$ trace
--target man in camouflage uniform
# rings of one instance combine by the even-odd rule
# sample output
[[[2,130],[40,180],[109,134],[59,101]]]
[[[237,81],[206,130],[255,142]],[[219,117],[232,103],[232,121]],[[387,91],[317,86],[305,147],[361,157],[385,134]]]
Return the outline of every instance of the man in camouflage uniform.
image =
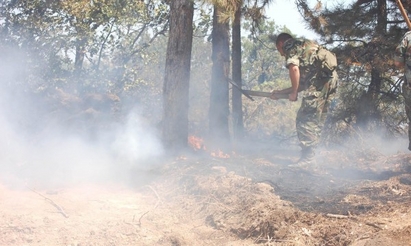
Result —
[[[406,113],[409,123],[411,120],[411,32],[406,32],[399,44],[396,48],[394,58],[395,65],[400,68],[404,68],[405,80],[402,86],[402,92],[404,99]],[[411,129],[409,126],[408,130],[409,144],[408,149],[411,150]]]
[[[274,90],[271,99],[277,99],[274,94],[278,93],[289,94],[289,101],[297,101],[299,91],[305,91],[302,98],[302,104],[297,114],[296,123],[297,134],[302,150],[301,157],[297,163],[290,166],[305,167],[313,162],[315,154],[315,148],[319,142],[321,131],[324,125],[327,115],[327,111],[337,87],[338,76],[336,71],[337,63],[335,55],[311,40],[303,39],[295,39],[290,34],[282,33],[276,37],[276,46],[281,55],[285,57],[286,63],[285,65],[288,69],[291,82],[291,87],[281,90]]]

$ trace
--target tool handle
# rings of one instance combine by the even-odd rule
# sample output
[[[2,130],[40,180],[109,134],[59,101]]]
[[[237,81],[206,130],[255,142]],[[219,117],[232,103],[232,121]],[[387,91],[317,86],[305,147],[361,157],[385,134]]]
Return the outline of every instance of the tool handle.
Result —
[[[411,23],[405,10],[401,2],[401,0],[396,0],[396,2],[399,7],[401,13],[406,22],[406,23],[408,27],[410,31],[411,29]]]

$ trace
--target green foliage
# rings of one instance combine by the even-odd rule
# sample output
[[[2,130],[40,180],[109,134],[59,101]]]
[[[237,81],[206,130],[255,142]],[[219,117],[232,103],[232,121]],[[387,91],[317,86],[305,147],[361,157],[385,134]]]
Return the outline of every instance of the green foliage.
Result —
[[[41,126],[49,126],[53,121],[71,125],[78,129],[82,125],[103,122],[107,119],[122,121],[123,116],[116,113],[127,113],[135,107],[153,123],[159,123],[161,116],[161,101],[165,51],[167,42],[165,35],[168,28],[168,6],[162,1],[153,0],[145,1],[90,0],[74,1],[43,1],[39,0],[27,1],[6,0],[0,3],[0,50],[16,50],[23,54],[24,63],[23,72],[17,77],[13,75],[12,83],[8,81],[7,93],[17,94],[28,102],[25,106],[29,112],[37,112],[36,116],[29,120],[18,120],[27,123],[27,127],[41,130]],[[12,60],[9,66],[18,66]]]
[[[242,55],[243,63],[243,77],[245,81],[243,83],[245,86],[250,87],[266,82],[288,77],[288,73],[284,66],[285,64],[284,58],[282,58],[275,48],[275,44],[269,39],[269,35],[281,32],[285,29],[280,30],[280,27],[276,26],[274,22],[270,21],[262,21],[258,29],[253,34],[251,22],[246,21],[243,26],[248,36],[244,37],[242,41],[243,49]]]
[[[78,89],[87,90],[104,86],[104,89],[117,90],[134,76],[125,73],[125,67],[131,67],[149,57],[141,54],[158,35],[164,34],[168,26],[168,6],[160,1],[124,1],[110,0],[102,1],[92,0],[72,1],[6,1],[2,8],[3,16],[1,30],[5,34],[0,42],[17,45],[29,51],[36,51],[37,55],[33,59],[38,64],[47,65],[54,68],[48,74],[49,78],[55,77],[61,79],[74,71],[75,66],[74,61],[80,55],[84,56],[84,62],[78,65],[83,74],[76,79]]]
[[[212,22],[213,10],[212,6],[208,5],[200,5],[197,11],[198,13],[199,14],[195,15],[194,23],[194,37],[207,37],[211,38]]]
[[[0,48],[5,49],[13,47],[24,53],[23,59],[28,70],[14,85],[18,90],[30,92],[39,96],[52,97],[56,87],[79,98],[89,93],[112,93],[120,96],[122,103],[130,105],[122,110],[130,110],[136,103],[152,122],[159,122],[161,117],[161,102],[164,65],[167,43],[168,19],[168,4],[159,0],[139,1],[95,0],[40,1],[5,0],[0,3]],[[371,98],[377,112],[367,114],[375,117],[373,129],[384,127],[384,133],[395,135],[404,134],[406,120],[400,93],[400,73],[392,67],[392,51],[407,27],[391,24],[390,20],[398,19],[400,15],[396,9],[388,3],[389,8],[385,32],[380,31],[381,20],[376,19],[376,0],[364,6],[335,5],[332,9],[323,8],[311,9],[304,8],[303,1],[298,1],[305,18],[321,36],[321,43],[330,48],[338,55],[340,82],[337,103],[327,124],[326,139],[330,141],[336,137],[342,140],[344,136],[353,132],[359,119],[359,112],[365,109],[363,100],[368,93],[374,92]],[[243,1],[244,13],[242,48],[243,87],[247,89],[267,91],[289,87],[288,71],[284,67],[284,58],[279,55],[268,35],[290,31],[285,27],[277,26],[274,22],[263,20],[257,26],[252,14],[253,1]],[[192,53],[190,95],[190,131],[194,132],[207,129],[211,70],[211,44],[204,38],[211,34],[212,18],[212,9],[210,5],[199,5],[197,9],[194,44]],[[248,134],[263,137],[281,136],[285,138],[294,135],[296,113],[300,102],[293,103],[286,100],[275,101],[265,98],[256,98],[254,102],[243,96],[245,127]],[[76,70],[76,55],[84,55],[84,60]],[[380,87],[375,87],[375,77],[381,80]],[[261,7],[267,1],[259,1]]]

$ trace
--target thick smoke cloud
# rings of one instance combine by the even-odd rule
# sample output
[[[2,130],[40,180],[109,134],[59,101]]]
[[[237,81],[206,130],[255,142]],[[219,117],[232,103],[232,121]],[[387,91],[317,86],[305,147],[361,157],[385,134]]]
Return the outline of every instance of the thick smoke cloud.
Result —
[[[150,160],[157,159],[162,156],[163,150],[155,129],[145,122],[144,117],[138,114],[138,109],[131,112],[121,112],[125,119],[124,123],[120,120],[107,123],[105,127],[94,131],[92,139],[81,131],[75,131],[79,125],[68,125],[66,119],[61,119],[61,115],[53,116],[52,107],[44,97],[52,97],[53,90],[47,94],[37,93],[36,88],[41,89],[42,85],[48,82],[40,80],[41,75],[29,71],[24,52],[8,50],[3,50],[0,59],[0,134],[2,138],[0,145],[0,181],[19,186],[30,184],[38,186],[53,186],[70,185],[80,182],[93,182],[118,181],[128,179],[138,179],[138,170],[149,170],[151,164]],[[84,126],[85,130],[95,126]],[[123,108],[134,108],[130,105]],[[139,105],[133,105],[135,109]]]

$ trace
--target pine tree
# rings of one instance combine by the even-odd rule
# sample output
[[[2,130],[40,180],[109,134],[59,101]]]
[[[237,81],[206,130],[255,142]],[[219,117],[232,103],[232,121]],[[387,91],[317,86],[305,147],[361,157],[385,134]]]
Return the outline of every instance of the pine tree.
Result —
[[[339,4],[330,8],[322,6],[320,2],[313,8],[309,8],[306,0],[297,0],[297,6],[310,28],[320,35],[322,45],[327,46],[336,53],[339,61],[340,87],[340,96],[344,104],[343,109],[338,117],[363,129],[370,130],[379,127],[390,126],[391,130],[399,128],[399,122],[403,119],[395,119],[398,115],[397,110],[400,106],[399,96],[401,80],[396,79],[399,75],[393,66],[392,55],[395,47],[406,30],[406,26],[394,1],[382,0],[369,0],[358,1],[350,5]]]

